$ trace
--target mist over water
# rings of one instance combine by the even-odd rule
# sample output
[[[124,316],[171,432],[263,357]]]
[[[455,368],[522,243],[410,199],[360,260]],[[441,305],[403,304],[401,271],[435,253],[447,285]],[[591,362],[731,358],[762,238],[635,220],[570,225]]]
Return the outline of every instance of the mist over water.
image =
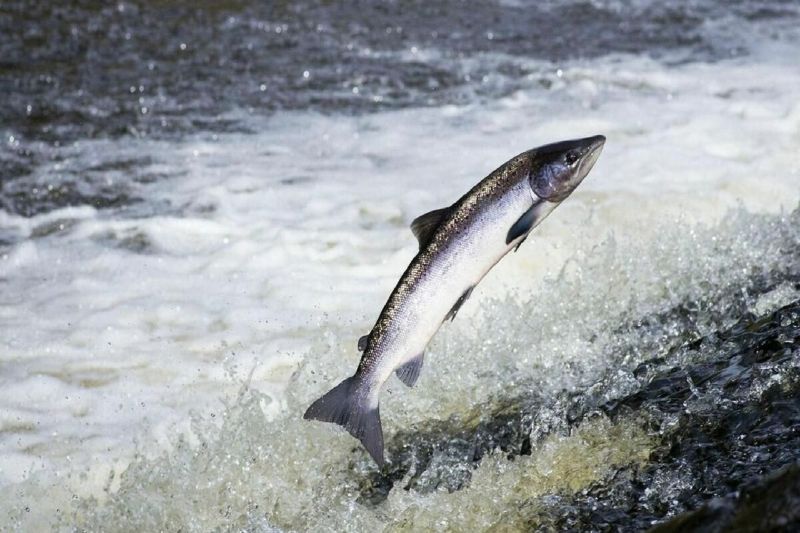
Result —
[[[645,527],[725,497],[796,460],[800,350],[796,345],[799,312],[800,78],[796,2],[635,2],[365,3],[138,3],[6,4],[0,8],[0,84],[6,99],[0,110],[0,517],[1,529],[162,530],[385,530]],[[521,247],[493,270],[430,345],[419,384],[410,390],[391,378],[380,404],[390,467],[380,473],[356,441],[334,427],[301,420],[306,405],[357,367],[356,341],[370,326],[417,247],[408,225],[418,214],[447,205],[511,156],[542,143],[600,133],[609,140],[588,180]],[[697,454],[705,446],[725,453]]]

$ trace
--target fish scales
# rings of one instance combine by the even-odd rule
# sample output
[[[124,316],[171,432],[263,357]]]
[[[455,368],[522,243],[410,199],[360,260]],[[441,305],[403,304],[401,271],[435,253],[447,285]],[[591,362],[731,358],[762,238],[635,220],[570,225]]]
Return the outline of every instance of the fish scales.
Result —
[[[304,414],[304,418],[336,423],[344,427],[361,442],[379,466],[384,465],[383,435],[379,412],[379,399],[382,388],[393,372],[409,387],[415,384],[422,367],[424,350],[443,322],[449,318],[453,319],[476,285],[497,262],[510,251],[519,247],[531,231],[577,187],[595,163],[605,142],[602,135],[546,145],[520,154],[490,174],[449,207],[428,212],[413,221],[412,230],[418,239],[420,248],[391,293],[370,333],[355,343],[363,353],[356,372],[313,403]]]

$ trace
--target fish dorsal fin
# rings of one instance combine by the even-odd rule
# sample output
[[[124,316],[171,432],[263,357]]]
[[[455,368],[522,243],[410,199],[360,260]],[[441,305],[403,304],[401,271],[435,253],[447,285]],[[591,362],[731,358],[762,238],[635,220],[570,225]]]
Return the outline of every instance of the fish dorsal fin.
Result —
[[[420,249],[424,247],[430,242],[435,231],[440,225],[443,220],[453,211],[453,206],[434,210],[421,215],[413,220],[411,224],[411,229],[418,240]]]
[[[362,336],[358,339],[357,348],[359,352],[363,352],[367,347],[368,342],[370,334],[367,334]]]
[[[396,374],[401,381],[408,387],[413,387],[419,377],[422,366],[424,353],[420,353],[407,362],[399,366],[395,371]]]

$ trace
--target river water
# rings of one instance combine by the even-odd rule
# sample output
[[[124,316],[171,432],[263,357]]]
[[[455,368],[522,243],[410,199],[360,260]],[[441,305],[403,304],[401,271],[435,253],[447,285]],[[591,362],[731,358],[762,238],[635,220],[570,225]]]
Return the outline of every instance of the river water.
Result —
[[[796,430],[799,391],[800,279],[800,5],[789,0],[656,2],[642,0],[352,3],[345,7],[325,2],[12,2],[0,9],[0,528],[28,530],[439,530],[646,527],[722,496],[796,459],[800,443]],[[381,474],[355,440],[335,427],[301,420],[306,405],[355,369],[359,358],[355,340],[367,331],[417,247],[408,225],[418,214],[447,205],[511,156],[539,144],[601,133],[609,140],[588,180],[521,247],[493,270],[430,345],[421,379],[414,390],[390,379],[381,409],[390,467]],[[769,420],[763,443],[742,440],[756,420]],[[745,411],[736,429],[706,430]],[[710,444],[727,451],[719,457],[695,451]]]

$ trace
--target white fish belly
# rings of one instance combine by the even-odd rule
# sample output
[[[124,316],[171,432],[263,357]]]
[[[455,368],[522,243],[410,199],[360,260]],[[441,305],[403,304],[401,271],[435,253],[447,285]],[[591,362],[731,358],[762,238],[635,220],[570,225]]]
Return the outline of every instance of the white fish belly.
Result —
[[[442,248],[434,259],[425,275],[420,278],[418,286],[398,311],[392,346],[386,351],[376,377],[380,383],[384,382],[396,368],[424,351],[427,345],[457,301],[465,292],[476,285],[496,263],[514,247],[517,243],[505,244],[509,228],[533,205],[533,196],[525,181],[520,187],[510,190],[493,205],[486,206],[464,232],[463,237]]]

